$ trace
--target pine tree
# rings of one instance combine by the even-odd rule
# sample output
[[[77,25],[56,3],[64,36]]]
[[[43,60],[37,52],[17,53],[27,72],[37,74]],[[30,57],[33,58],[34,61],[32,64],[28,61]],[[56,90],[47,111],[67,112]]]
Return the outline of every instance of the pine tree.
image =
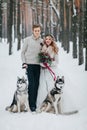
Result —
[[[0,38],[2,38],[2,0],[0,0]]]
[[[18,51],[21,47],[21,39],[20,26],[20,2],[19,0],[17,6],[18,4],[18,11],[17,24],[17,36],[18,40],[17,49]]]
[[[7,6],[8,6],[7,10],[8,8],[7,21],[8,27],[7,31],[9,31],[7,33],[7,37],[9,45],[9,55],[13,54],[12,53],[12,32],[13,18],[13,0],[8,0]]]
[[[80,52],[78,53],[79,55],[78,59],[79,57],[79,63],[77,64],[82,65],[84,61],[83,58],[83,39],[82,26],[83,20],[82,22],[83,18],[82,15],[83,15],[82,2],[80,6],[78,9],[78,17],[79,29],[78,27],[79,31],[79,44],[78,48],[79,50],[78,51]]]
[[[85,69],[87,72],[87,1],[85,1],[85,14],[84,27],[84,39],[86,51],[85,52]]]
[[[72,16],[72,35],[73,47],[73,55],[72,53],[73,57],[73,58],[77,58],[77,15],[73,15],[75,16]]]

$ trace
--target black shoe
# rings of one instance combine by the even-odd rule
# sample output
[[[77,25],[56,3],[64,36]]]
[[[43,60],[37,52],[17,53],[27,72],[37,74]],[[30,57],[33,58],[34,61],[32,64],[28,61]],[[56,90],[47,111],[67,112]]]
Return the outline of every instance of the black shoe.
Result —
[[[36,109],[35,107],[34,107],[32,107],[30,108],[33,113]]]

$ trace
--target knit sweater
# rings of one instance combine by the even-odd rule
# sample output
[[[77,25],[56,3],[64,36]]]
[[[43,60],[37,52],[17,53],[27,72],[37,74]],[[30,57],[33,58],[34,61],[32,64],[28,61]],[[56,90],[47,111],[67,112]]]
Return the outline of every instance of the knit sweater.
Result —
[[[21,53],[22,63],[31,64],[39,64],[38,55],[38,54],[40,51],[41,45],[39,44],[43,41],[42,40],[40,37],[37,39],[36,40],[32,34],[31,36],[30,36],[26,38],[25,38]]]

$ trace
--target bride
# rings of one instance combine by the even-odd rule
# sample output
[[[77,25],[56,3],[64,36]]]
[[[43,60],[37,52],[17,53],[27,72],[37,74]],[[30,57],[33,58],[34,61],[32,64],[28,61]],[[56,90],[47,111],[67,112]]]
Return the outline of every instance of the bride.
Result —
[[[54,40],[54,37],[52,35],[48,34],[49,35],[46,35],[41,49],[40,58],[41,65],[42,67],[41,66],[40,78],[38,91],[37,102],[37,107],[39,107],[42,103],[43,101],[46,97],[48,92],[54,87],[54,83],[56,78],[56,70],[58,62],[58,48]]]
[[[76,98],[77,97],[73,96],[74,91],[74,87],[75,85],[73,86],[70,81],[66,74],[65,75],[58,66],[58,51],[59,51],[58,47],[55,42],[53,36],[48,34],[49,35],[46,35],[44,40],[43,43],[41,50],[41,53],[46,54],[46,56],[49,55],[50,59],[51,60],[47,60],[44,55],[44,57],[41,55],[40,54],[41,58],[40,56],[41,67],[40,78],[38,91],[37,100],[37,108],[41,106],[42,103],[46,97],[49,91],[54,87],[54,83],[56,78],[56,76],[64,76],[65,80],[65,84],[63,92],[63,100],[62,98],[63,106],[62,104],[63,108],[63,111],[70,111],[76,109],[77,101],[76,102]]]

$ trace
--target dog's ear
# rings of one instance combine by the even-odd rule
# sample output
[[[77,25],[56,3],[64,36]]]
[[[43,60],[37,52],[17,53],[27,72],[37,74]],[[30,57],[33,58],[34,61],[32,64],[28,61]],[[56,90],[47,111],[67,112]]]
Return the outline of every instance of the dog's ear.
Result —
[[[59,76],[57,76],[57,79],[59,79]]]
[[[62,79],[64,79],[64,76],[62,76]]]
[[[25,80],[25,78],[26,77],[22,76],[22,79]]]
[[[22,80],[26,82],[27,80],[23,75]]]
[[[25,79],[25,83],[27,80],[28,79]]]

